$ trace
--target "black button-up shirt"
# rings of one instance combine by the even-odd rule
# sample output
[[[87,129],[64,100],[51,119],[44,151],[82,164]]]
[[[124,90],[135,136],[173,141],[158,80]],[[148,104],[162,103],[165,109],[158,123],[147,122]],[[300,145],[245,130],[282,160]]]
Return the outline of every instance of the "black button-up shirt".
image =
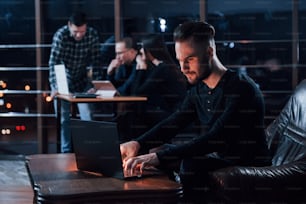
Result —
[[[174,113],[145,134],[136,139],[140,144],[142,148],[149,148],[160,145],[171,140],[181,130],[191,123],[197,121],[195,126],[199,134],[187,142],[161,151],[157,153],[159,159],[161,163],[166,162],[170,159],[181,159],[194,156],[202,156],[213,152],[218,154],[221,159],[225,159],[229,161],[233,164],[239,164],[243,165],[251,164],[255,165],[255,160],[260,159],[267,153],[265,144],[264,125],[264,101],[261,93],[254,81],[245,75],[241,75],[229,69],[223,76],[215,88],[211,89],[205,84],[201,82],[192,87],[185,99],[179,110]]]

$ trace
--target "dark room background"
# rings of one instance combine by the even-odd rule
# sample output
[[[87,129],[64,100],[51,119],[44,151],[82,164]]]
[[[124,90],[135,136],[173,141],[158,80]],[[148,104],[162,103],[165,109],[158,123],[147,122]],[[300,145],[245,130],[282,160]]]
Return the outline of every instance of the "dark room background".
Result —
[[[114,54],[114,42],[117,37],[131,35],[137,39],[148,33],[162,33],[173,56],[172,32],[177,25],[187,20],[205,20],[214,25],[216,30],[217,53],[224,64],[228,67],[249,75],[253,78],[264,93],[266,105],[266,119],[268,124],[279,112],[294,88],[306,75],[306,11],[306,2],[301,0],[256,0],[252,1],[238,0],[146,0],[34,0],[0,0],[0,131],[0,148],[25,154],[55,151],[55,116],[52,103],[48,99],[50,92],[48,81],[48,62],[52,37],[54,33],[58,28],[67,23],[69,15],[76,10],[82,10],[87,13],[90,25],[99,30],[103,65],[98,71],[102,80],[104,71]]]

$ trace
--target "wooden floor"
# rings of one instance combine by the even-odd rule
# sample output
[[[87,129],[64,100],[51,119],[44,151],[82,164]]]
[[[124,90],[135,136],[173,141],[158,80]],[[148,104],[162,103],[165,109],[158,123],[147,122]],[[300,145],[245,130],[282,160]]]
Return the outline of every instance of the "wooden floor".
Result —
[[[33,198],[34,194],[33,191],[25,164],[25,162],[23,158],[19,156],[10,156],[6,155],[6,156],[1,155],[0,158],[0,203],[11,204],[29,204],[33,203]]]

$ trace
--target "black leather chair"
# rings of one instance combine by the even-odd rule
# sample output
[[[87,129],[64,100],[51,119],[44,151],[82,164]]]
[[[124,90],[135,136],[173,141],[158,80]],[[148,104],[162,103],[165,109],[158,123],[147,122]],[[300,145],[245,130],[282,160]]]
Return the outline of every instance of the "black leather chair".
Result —
[[[244,202],[269,203],[273,202],[290,203],[306,202],[306,79],[300,83],[279,115],[266,129],[266,140],[269,148],[272,154],[272,165],[261,167],[249,167],[235,166],[222,169],[212,172],[211,177],[211,186],[213,191],[224,200],[230,202]]]

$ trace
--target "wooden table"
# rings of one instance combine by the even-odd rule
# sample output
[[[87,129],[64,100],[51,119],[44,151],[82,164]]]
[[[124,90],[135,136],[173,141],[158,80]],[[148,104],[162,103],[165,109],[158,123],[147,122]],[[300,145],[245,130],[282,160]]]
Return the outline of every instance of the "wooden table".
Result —
[[[67,95],[59,94],[56,96],[57,100],[57,114],[56,112],[57,118],[57,152],[60,153],[61,145],[61,133],[60,135],[61,129],[61,100],[64,100],[71,103],[111,103],[130,102],[128,103],[137,102],[145,102],[147,101],[147,97],[127,96],[121,96],[107,97],[87,98],[75,98],[71,95]]]
[[[129,203],[176,203],[181,193],[181,188],[180,184],[170,180],[165,176],[161,175],[131,180],[123,180],[107,177],[97,174],[87,174],[77,170],[74,154],[40,154],[38,155],[31,155],[27,157],[28,162],[27,163],[29,172],[34,190],[34,202],[41,203],[63,203],[67,204],[72,203]]]

